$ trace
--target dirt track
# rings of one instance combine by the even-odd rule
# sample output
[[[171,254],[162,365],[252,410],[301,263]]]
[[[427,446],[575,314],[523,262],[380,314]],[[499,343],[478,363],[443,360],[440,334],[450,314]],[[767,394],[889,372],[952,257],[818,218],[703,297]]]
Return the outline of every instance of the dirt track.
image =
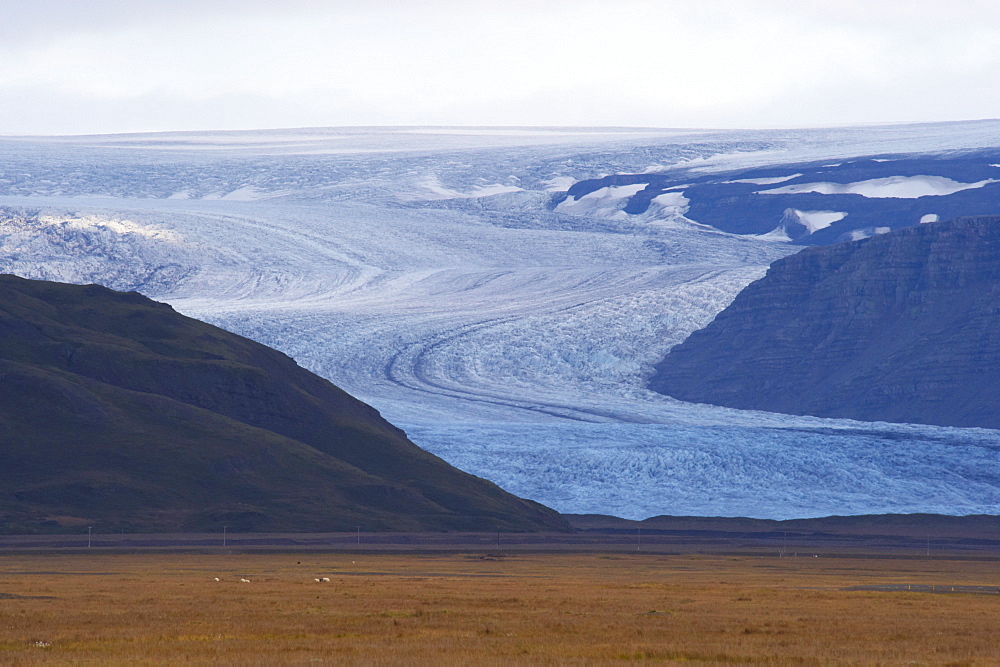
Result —
[[[839,534],[785,531],[639,530],[580,531],[575,533],[423,533],[226,534],[134,534],[14,535],[0,536],[0,552],[98,551],[119,552],[146,551],[255,552],[469,553],[485,559],[519,553],[555,552],[578,553],[613,553],[755,555],[767,557],[807,558],[828,556],[874,558],[930,559],[937,558],[1000,559],[1000,540],[964,535],[930,537],[919,535]]]

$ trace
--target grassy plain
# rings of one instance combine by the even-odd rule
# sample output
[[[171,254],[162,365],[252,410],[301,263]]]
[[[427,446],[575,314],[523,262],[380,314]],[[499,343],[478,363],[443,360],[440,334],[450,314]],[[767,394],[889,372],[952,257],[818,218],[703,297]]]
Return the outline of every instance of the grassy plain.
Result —
[[[848,591],[844,587],[885,584],[951,586],[1000,584],[998,561],[681,555],[535,554],[486,558],[480,555],[385,555],[310,553],[212,554],[72,554],[0,556],[0,665],[41,662],[160,663],[513,664],[600,664],[627,661],[680,661],[714,664],[1000,664],[1000,595]]]

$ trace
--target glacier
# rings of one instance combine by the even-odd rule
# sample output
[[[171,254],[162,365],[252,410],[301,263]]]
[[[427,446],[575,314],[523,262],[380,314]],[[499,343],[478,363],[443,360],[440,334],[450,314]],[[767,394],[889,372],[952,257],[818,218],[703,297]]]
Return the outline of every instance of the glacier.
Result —
[[[683,403],[645,390],[645,379],[665,351],[708,322],[774,260],[799,249],[777,239],[728,234],[679,220],[674,199],[661,220],[614,215],[615,203],[552,207],[552,194],[580,180],[617,172],[699,167],[714,170],[868,154],[876,147],[915,151],[1000,146],[1000,122],[810,131],[714,132],[553,128],[502,129],[372,128],[0,139],[0,270],[30,277],[138,290],[191,315],[275,347],[375,407],[420,445],[455,465],[563,512],[606,513],[637,519],[660,514],[781,518],[884,512],[997,513],[1000,509],[1000,434],[992,431],[795,417]]]

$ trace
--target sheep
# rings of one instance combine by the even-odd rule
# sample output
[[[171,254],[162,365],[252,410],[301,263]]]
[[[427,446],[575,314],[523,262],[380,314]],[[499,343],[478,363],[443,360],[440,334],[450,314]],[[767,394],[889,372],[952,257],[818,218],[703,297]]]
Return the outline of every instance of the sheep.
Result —
[[[250,580],[245,578],[241,578],[240,581],[242,583],[250,583]]]
[[[215,577],[214,580],[216,582],[220,582],[220,578],[219,577]]]

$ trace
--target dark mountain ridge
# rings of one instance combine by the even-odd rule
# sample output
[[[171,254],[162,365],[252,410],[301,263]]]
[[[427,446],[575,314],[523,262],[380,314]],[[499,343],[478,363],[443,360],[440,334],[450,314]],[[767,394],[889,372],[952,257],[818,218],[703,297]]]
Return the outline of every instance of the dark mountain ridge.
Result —
[[[376,411],[272,349],[185,316],[136,293],[120,293],[95,285],[82,286],[27,280],[0,275],[0,530],[54,530],[82,523],[147,531],[216,529],[304,531],[369,530],[513,530],[566,529],[566,523],[552,510],[509,494],[485,480],[463,473],[412,444]]]
[[[996,211],[1000,187],[1000,153],[995,149],[945,151],[939,154],[884,154],[858,157],[834,162],[820,161],[769,166],[706,174],[695,169],[675,168],[664,173],[616,174],[576,182],[567,191],[553,196],[553,207],[567,198],[579,198],[608,186],[645,185],[643,189],[629,197],[622,211],[633,216],[646,213],[655,198],[667,192],[681,193],[689,201],[686,218],[734,234],[765,234],[781,228],[793,243],[803,245],[828,245],[875,235],[890,229],[899,229],[919,224],[927,215],[941,221],[964,215],[988,215]],[[959,189],[935,193],[933,188],[925,188],[920,197],[901,193],[872,195],[795,190],[812,183],[842,185],[863,182],[888,184],[913,178],[953,180]],[[798,212],[842,212],[843,217],[820,229],[812,230],[794,222]]]
[[[671,350],[658,365],[649,385],[653,390],[689,401],[776,412],[881,421],[1000,428],[1000,243],[1000,216],[980,216],[920,225],[862,241],[808,249],[773,263],[765,277],[749,285],[714,321]]]

